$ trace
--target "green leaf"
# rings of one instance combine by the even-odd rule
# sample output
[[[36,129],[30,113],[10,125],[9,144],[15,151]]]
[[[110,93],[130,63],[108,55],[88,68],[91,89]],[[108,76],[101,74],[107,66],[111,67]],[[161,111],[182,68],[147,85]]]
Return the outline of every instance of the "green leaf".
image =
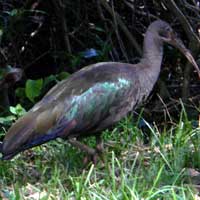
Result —
[[[55,75],[51,75],[45,78],[44,79],[43,83],[43,87],[45,87],[50,83],[54,81],[57,82],[56,79]]]
[[[100,27],[97,27],[96,25],[95,29],[96,31],[105,33],[105,30]]]
[[[11,105],[9,109],[12,114],[16,115],[16,113],[17,115],[16,108],[12,106]]]
[[[25,90],[25,88],[20,87],[16,89],[15,92],[16,96],[20,98],[22,98],[26,97]]]
[[[18,104],[14,107],[12,106],[11,105],[9,109],[11,113],[18,116],[18,117],[23,116],[26,112],[26,110],[19,104]]]
[[[43,85],[43,79],[33,80],[30,79],[26,81],[26,83],[25,92],[27,97],[30,101],[34,102],[36,97],[37,97],[41,94],[41,90]]]
[[[70,63],[71,67],[75,67],[79,65],[81,62],[81,55],[76,55],[78,56],[72,56],[70,60]]]
[[[16,120],[16,117],[13,115],[5,117],[0,117],[0,124],[7,124]]]
[[[60,81],[65,79],[71,75],[67,72],[64,72],[64,71],[60,73],[55,77],[59,80],[60,80]]]
[[[14,108],[16,108],[16,112],[18,116],[23,116],[26,112],[26,111],[20,104],[16,104],[18,105]]]
[[[10,11],[9,14],[9,15],[13,17],[14,16],[18,15],[19,14],[19,10],[18,9],[14,9]]]

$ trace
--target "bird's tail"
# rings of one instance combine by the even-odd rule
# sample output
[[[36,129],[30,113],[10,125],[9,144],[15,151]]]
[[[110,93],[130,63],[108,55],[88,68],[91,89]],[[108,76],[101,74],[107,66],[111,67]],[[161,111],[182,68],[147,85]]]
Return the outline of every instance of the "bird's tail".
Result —
[[[34,136],[33,134],[35,127],[38,114],[37,112],[30,112],[32,113],[28,113],[24,116],[18,119],[8,131],[6,134],[2,144],[0,144],[0,151],[3,155],[3,157],[9,157],[14,154],[15,155],[18,151],[20,147],[28,141]]]
[[[44,143],[50,140],[52,140],[58,137],[66,138],[69,133],[76,125],[76,121],[72,119],[68,119],[62,116],[63,110],[63,104],[58,104],[54,106],[46,105],[41,108],[37,109],[32,109],[22,117],[16,121],[13,125],[8,131],[3,141],[3,144],[0,144],[0,151],[3,155],[3,159],[10,159],[19,152]]]

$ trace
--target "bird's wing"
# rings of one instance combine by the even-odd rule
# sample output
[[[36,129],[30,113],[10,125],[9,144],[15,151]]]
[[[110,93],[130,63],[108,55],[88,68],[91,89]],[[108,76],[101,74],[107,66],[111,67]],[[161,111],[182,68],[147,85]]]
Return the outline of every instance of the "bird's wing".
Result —
[[[63,101],[63,99],[69,98],[72,96],[80,95],[81,94],[90,88],[94,85],[98,83],[109,82],[115,82],[116,77],[127,77],[128,79],[129,72],[131,65],[122,63],[110,62],[106,62],[108,63],[99,63],[88,66],[71,75],[70,77],[62,81],[57,84],[51,89],[49,91],[42,99],[42,100],[35,105],[31,110],[37,110],[44,107],[49,104],[54,104],[54,102]],[[126,69],[129,68],[128,70]]]

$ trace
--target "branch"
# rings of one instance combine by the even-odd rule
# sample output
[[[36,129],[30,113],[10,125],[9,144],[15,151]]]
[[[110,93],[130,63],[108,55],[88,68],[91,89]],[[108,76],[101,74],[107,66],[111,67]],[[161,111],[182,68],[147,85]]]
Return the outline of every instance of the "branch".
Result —
[[[190,42],[189,47],[193,53],[193,55],[197,55],[200,45],[200,40],[194,31],[188,20],[182,12],[178,7],[174,1],[175,0],[164,0],[165,3],[169,10],[171,10],[174,15],[178,18],[184,29]],[[191,79],[190,75],[192,71],[192,67],[190,63],[187,63],[184,70],[184,77],[182,91],[182,95],[183,101],[187,101],[187,97],[189,96],[189,87],[190,79]]]
[[[178,7],[174,1],[175,0],[164,0],[166,7],[168,7],[168,9],[172,11],[174,15],[178,18],[183,27],[183,28],[185,31],[189,40],[192,41],[193,41],[198,44],[199,47],[200,45],[200,40],[195,33],[192,27],[187,19],[180,9]]]
[[[56,15],[58,19],[61,26],[62,33],[64,41],[64,48],[66,48],[70,54],[72,52],[70,43],[69,38],[67,23],[65,13],[65,7],[64,3],[60,0],[54,1],[56,0],[52,0],[52,2],[54,6]]]
[[[100,0],[102,5],[103,5],[106,10],[114,17],[112,18],[116,18],[116,20],[119,26],[122,30],[131,43],[135,48],[139,55],[142,55],[142,50],[140,46],[130,32],[127,28],[123,21],[121,19],[120,15],[116,12],[113,11],[113,10],[105,0]]]
[[[124,0],[124,3],[134,12],[140,15],[142,15],[146,17],[147,16],[155,20],[159,19],[160,18],[150,13],[145,12],[137,10],[133,5],[133,3],[131,3],[126,0]]]

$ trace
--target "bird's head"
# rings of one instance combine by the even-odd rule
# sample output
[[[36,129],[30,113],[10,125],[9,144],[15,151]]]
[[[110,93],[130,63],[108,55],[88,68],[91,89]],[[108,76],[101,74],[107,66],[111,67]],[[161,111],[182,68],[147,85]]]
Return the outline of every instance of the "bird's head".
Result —
[[[156,20],[156,21],[152,23],[150,28],[154,33],[160,40],[160,41],[165,42],[179,49],[185,56],[188,60],[194,67],[198,74],[198,75],[200,79],[200,70],[198,66],[190,52],[185,46],[181,40],[178,37],[176,33],[168,23],[161,20]]]

